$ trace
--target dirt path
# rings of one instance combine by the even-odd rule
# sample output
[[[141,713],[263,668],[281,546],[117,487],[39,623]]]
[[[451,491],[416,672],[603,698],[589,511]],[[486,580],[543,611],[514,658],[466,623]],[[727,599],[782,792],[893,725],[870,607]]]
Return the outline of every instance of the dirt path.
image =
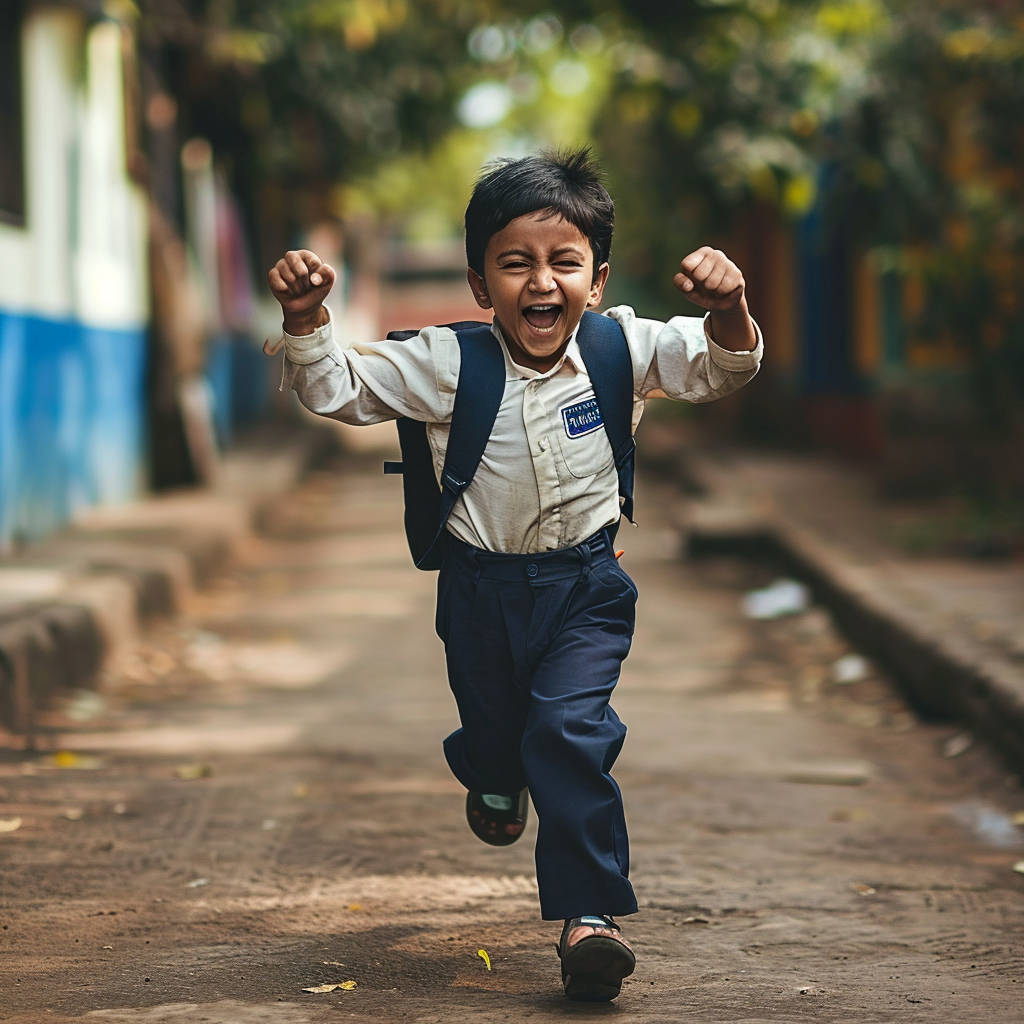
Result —
[[[561,997],[553,948],[558,927],[537,920],[531,838],[500,852],[476,842],[463,824],[460,792],[444,765],[439,741],[456,722],[432,622],[432,576],[411,570],[400,530],[399,486],[371,464],[340,460],[273,507],[263,532],[179,623],[158,629],[105,686],[106,706],[81,698],[53,720],[78,758],[0,758],[0,821],[22,820],[18,830],[0,834],[0,1020],[235,1024],[351,1020],[441,1022],[613,1018],[655,1022],[868,1021],[1019,1021],[1024,997],[1024,878],[1010,869],[1024,854],[1005,813],[1024,808],[1024,793],[981,749],[948,760],[939,751],[952,729],[918,724],[881,679],[836,687],[828,668],[846,649],[821,612],[767,624],[741,618],[739,595],[764,572],[730,563],[680,564],[658,514],[672,498],[648,482],[639,498],[643,529],[623,532],[624,563],[641,587],[640,629],[615,705],[631,731],[619,767],[633,842],[633,874],[644,911],[627,924],[641,961],[617,1005],[570,1005]],[[303,986],[350,981],[355,990],[304,995]]]

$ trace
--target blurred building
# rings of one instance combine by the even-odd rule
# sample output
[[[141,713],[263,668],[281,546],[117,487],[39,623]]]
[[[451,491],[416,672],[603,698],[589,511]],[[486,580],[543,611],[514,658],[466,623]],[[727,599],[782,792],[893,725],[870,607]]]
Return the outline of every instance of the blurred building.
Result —
[[[143,477],[145,356],[148,303],[146,207],[144,193],[132,175],[125,65],[131,56],[124,28],[113,21],[92,19],[79,5],[25,5],[14,0],[0,3],[0,286],[0,545],[41,535],[63,522],[78,508],[94,502],[123,500],[137,494]]]
[[[207,141],[177,137],[177,104],[137,52],[133,6],[125,3],[122,14],[97,0],[0,0],[0,346],[0,551],[58,529],[86,505],[133,499],[149,485],[171,486],[211,480],[235,423],[256,420],[268,411],[270,385],[255,335],[256,314],[250,260],[238,205]]]
[[[756,388],[744,389],[735,412],[760,439],[818,449],[874,464],[883,489],[890,493],[921,494],[994,484],[1018,490],[1024,488],[1024,431],[1018,419],[995,431],[980,422],[977,378],[968,357],[969,349],[955,334],[955,324],[938,340],[920,334],[921,313],[930,299],[921,254],[910,248],[884,247],[868,248],[856,242],[850,226],[827,219],[820,205],[794,223],[766,204],[752,209],[725,245],[745,271],[752,310],[762,325],[768,342],[763,371]]]

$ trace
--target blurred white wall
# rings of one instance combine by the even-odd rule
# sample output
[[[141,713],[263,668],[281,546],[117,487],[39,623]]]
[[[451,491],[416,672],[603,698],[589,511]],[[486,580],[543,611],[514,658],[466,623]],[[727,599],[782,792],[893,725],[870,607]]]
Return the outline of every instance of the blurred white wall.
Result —
[[[75,10],[47,9],[29,13],[22,28],[25,159],[27,210],[23,228],[0,223],[0,309],[113,329],[143,326],[148,317],[147,230],[143,190],[127,175],[121,26],[109,20],[87,27],[81,14]]]
[[[0,31],[18,33],[20,45],[25,202],[23,222],[0,223],[0,549],[56,530],[85,505],[133,499],[143,487],[145,458],[145,374],[149,312],[148,229],[143,189],[129,176],[126,131],[132,112],[126,108],[124,52],[130,37],[123,26],[111,20],[89,21],[75,7],[30,8],[19,25],[4,25]]]
[[[114,22],[102,22],[88,30],[85,48],[85,82],[79,98],[79,146],[77,196],[77,234],[74,247],[77,315],[81,321],[92,326],[118,328],[135,326],[146,322],[148,310],[147,221],[144,192],[127,175],[126,116],[122,50],[122,28]]]

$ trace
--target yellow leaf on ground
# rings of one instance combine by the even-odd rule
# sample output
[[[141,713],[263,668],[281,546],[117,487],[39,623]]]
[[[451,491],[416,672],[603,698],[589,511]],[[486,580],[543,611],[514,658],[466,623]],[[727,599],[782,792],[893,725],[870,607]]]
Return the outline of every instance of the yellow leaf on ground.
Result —
[[[477,954],[484,962],[487,970],[491,972],[491,961],[489,955],[485,949],[478,949]]]
[[[0,833],[5,833],[12,832],[20,828],[23,820],[19,817],[11,819],[0,819]]]
[[[54,753],[40,763],[42,767],[61,769],[94,770],[101,768],[103,764],[102,760],[98,757],[90,755],[82,755],[71,751],[63,750]]]
[[[322,994],[337,991],[352,991],[357,987],[357,983],[353,980],[349,980],[339,983],[330,983],[301,988],[303,992],[315,994]]]

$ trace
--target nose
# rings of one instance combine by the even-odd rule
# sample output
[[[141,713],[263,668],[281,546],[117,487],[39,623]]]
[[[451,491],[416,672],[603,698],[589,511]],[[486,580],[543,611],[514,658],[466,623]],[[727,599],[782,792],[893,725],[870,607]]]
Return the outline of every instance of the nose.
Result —
[[[540,294],[545,294],[555,290],[555,285],[554,276],[550,267],[546,265],[539,265],[534,268],[530,278],[529,287],[532,292]]]

